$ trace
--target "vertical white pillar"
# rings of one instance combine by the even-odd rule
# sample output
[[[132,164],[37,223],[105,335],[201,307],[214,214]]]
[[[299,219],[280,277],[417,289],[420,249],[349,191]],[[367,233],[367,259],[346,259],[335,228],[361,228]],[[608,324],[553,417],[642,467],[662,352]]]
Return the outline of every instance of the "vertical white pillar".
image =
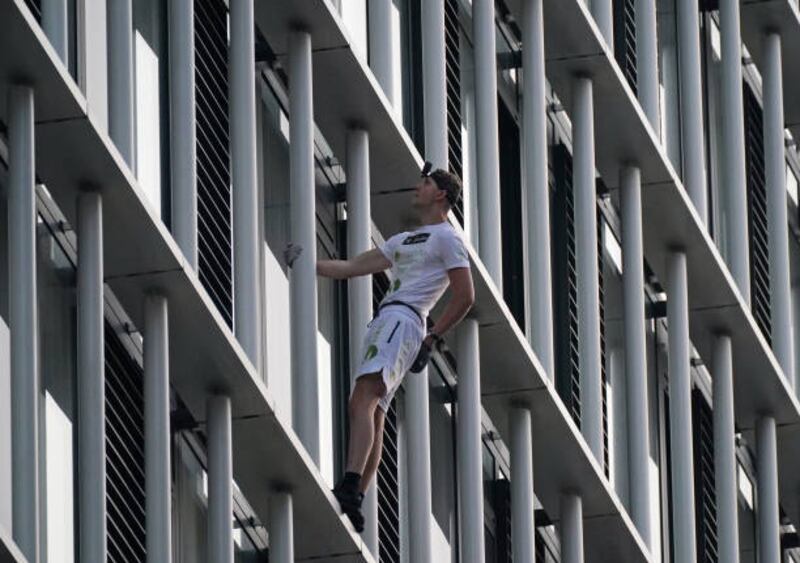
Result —
[[[719,6],[721,49],[721,83],[722,133],[722,196],[726,201],[730,215],[729,224],[734,227],[728,230],[728,251],[727,261],[732,274],[745,301],[750,303],[749,248],[745,162],[744,121],[741,56],[741,42],[739,0],[721,0]]]
[[[526,294],[529,325],[526,330],[529,340],[549,377],[553,378],[554,370],[553,318],[552,306],[550,208],[547,151],[547,126],[545,81],[543,11],[542,0],[525,0],[522,5],[523,15],[522,25],[523,91],[522,123],[524,180],[523,197],[525,201],[527,254],[527,290]]]
[[[307,32],[295,31],[290,36],[289,54],[291,142],[290,146],[291,232],[293,242],[302,245],[304,251],[295,262],[291,274],[291,336],[294,406],[293,411],[295,427],[304,445],[314,461],[320,465],[319,434],[317,356],[316,346],[317,332],[316,231],[314,165],[311,37]]]
[[[789,236],[787,210],[786,169],[785,152],[781,54],[781,37],[776,33],[769,33],[764,38],[764,48],[765,62],[762,74],[763,82],[765,177],[766,181],[769,239],[771,313],[773,349],[790,385],[794,382],[794,341],[792,318],[789,251]]]
[[[701,78],[698,0],[676,0],[678,57],[680,93],[681,141],[683,183],[702,221],[707,225],[707,195],[703,125],[703,108]]]
[[[172,213],[172,233],[192,268],[197,270],[198,259],[196,132],[194,33],[194,0],[172,0],[169,4],[169,55],[170,125],[171,129],[170,146]]]
[[[425,156],[437,168],[448,169],[448,159],[445,46],[445,25],[444,0],[428,0],[421,3],[423,54],[422,62]]]
[[[261,325],[260,321],[259,270],[258,203],[256,175],[254,25],[253,0],[232,0],[230,4],[230,110],[231,165],[234,269],[234,319],[236,335],[254,365],[260,365]]]
[[[171,561],[171,482],[170,439],[169,348],[168,303],[164,295],[152,294],[145,299],[144,366],[145,466],[146,476],[146,547],[148,563],[160,563]]]
[[[81,477],[79,486],[80,544],[80,561],[106,561],[106,543],[105,392],[103,268],[102,200],[98,192],[83,192],[78,199],[78,270],[77,274],[78,330],[78,472]]]
[[[369,137],[367,132],[360,128],[347,131],[346,144],[347,187],[347,245],[349,257],[355,257],[371,248],[370,174],[369,153]],[[356,365],[359,359],[360,347],[366,332],[366,327],[372,316],[372,276],[359,276],[348,280],[349,334],[351,365]],[[378,555],[378,507],[377,486],[372,486],[366,491],[363,506],[365,518],[365,529],[363,536],[369,550],[377,559]]]
[[[9,88],[8,101],[8,210],[9,296],[10,345],[12,472],[12,530],[14,540],[29,561],[39,561],[39,552],[38,421],[39,377],[37,283],[35,161],[34,136],[34,95],[31,87],[14,85]]]
[[[635,0],[635,10],[637,69],[637,85],[638,99],[658,139],[660,139],[660,94],[658,48],[657,19],[656,0]]]
[[[42,19],[41,24],[43,29],[51,44],[59,56],[65,67],[68,63],[68,55],[69,51],[68,38],[68,22],[69,18],[68,11],[68,4],[67,0],[42,0],[41,5]]]
[[[591,12],[596,24],[604,39],[609,50],[613,53],[614,49],[613,14],[613,4],[612,0],[591,0]]]
[[[686,256],[682,251],[674,250],[668,256],[667,302],[670,397],[670,422],[673,529],[673,560],[689,563],[696,562],[696,547],[693,456],[692,443],[690,355],[688,312],[688,292]]]
[[[648,378],[646,350],[643,249],[641,189],[641,177],[639,168],[630,166],[622,169],[620,182],[621,188],[622,239],[623,253],[623,294],[626,386],[627,394],[629,477],[631,516],[642,538],[650,545],[650,515],[651,509],[649,467],[650,437],[647,382]]]
[[[719,560],[734,563],[739,562],[737,465],[735,453],[735,431],[732,346],[730,335],[721,334],[715,337],[713,355],[713,406],[714,454],[717,509],[717,527]]]
[[[109,133],[117,148],[130,167],[134,168],[134,78],[132,4],[132,0],[115,0],[107,3],[108,65]]]
[[[395,42],[400,40],[393,35],[392,12],[394,8],[392,0],[369,0],[368,6],[369,28],[369,59],[370,66],[391,105],[396,108],[399,101],[395,99],[395,67],[393,53]]]
[[[511,499],[512,521],[512,552],[514,561],[535,563],[535,539],[533,469],[532,436],[532,420],[531,411],[526,407],[513,407],[510,412],[511,440]]]
[[[597,212],[595,178],[594,118],[593,105],[593,84],[591,79],[584,77],[576,77],[573,84],[574,99],[573,118],[573,167],[577,260],[579,331],[580,338],[579,353],[581,377],[581,428],[589,446],[600,464],[603,460],[600,326],[597,224]]]
[[[501,292],[503,288],[502,267],[502,241],[500,221],[501,206],[500,191],[496,53],[495,32],[495,9],[493,0],[473,0],[473,27],[475,70],[476,135],[477,143],[477,178],[479,233],[479,248],[480,256],[495,284]]]
[[[208,422],[207,426],[208,448],[207,456],[208,472],[208,560],[217,563],[233,563],[232,506],[232,438],[231,407],[230,398],[222,395],[214,395],[207,399],[207,412]]]
[[[479,353],[479,329],[477,320],[467,318],[460,323],[457,329],[458,351],[457,420],[457,437],[460,526],[461,553],[464,560],[477,563],[484,561],[485,554],[484,541],[484,522],[481,423],[480,360]]]
[[[757,462],[757,491],[758,505],[757,509],[758,531],[758,562],[781,562],[779,516],[778,479],[776,432],[775,419],[770,416],[765,416],[758,420],[756,428]]]
[[[561,563],[583,563],[584,560],[582,500],[580,496],[570,493],[562,493],[560,500],[560,504],[561,522],[560,529]]]
[[[431,562],[431,532],[432,520],[431,515],[432,507],[429,404],[428,369],[418,374],[412,374],[406,380],[405,408],[406,412],[408,479],[409,561],[424,563]]]
[[[277,563],[294,563],[293,510],[293,500],[291,494],[287,492],[277,492],[270,495],[269,510],[269,529],[270,551],[270,561]]]

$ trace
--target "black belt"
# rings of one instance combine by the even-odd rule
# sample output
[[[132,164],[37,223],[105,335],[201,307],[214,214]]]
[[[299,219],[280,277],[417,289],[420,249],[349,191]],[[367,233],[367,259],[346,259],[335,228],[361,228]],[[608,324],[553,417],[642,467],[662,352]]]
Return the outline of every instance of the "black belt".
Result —
[[[400,301],[390,301],[379,304],[378,313],[384,308],[388,306],[395,305],[404,307],[412,311],[424,326],[425,322],[420,312],[414,307],[407,303]]]

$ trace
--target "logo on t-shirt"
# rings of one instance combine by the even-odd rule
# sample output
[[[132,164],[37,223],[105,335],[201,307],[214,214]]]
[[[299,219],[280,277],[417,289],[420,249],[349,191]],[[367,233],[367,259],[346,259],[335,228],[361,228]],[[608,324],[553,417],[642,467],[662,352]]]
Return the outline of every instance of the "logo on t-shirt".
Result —
[[[430,237],[431,233],[419,233],[407,237],[403,240],[402,245],[410,245],[419,244],[424,242]]]

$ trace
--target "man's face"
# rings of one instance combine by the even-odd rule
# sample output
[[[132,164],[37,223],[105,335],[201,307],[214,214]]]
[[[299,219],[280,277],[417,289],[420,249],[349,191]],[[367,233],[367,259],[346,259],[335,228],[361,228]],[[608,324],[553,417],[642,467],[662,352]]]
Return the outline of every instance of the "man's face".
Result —
[[[423,177],[414,187],[414,193],[412,199],[412,207],[419,209],[423,209],[428,208],[445,199],[445,195],[444,191],[440,190],[434,180],[429,177]]]

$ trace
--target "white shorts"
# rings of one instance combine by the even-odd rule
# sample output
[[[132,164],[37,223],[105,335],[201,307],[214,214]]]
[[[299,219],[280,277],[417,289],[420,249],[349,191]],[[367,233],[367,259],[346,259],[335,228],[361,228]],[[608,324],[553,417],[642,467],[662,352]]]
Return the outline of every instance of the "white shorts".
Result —
[[[393,398],[405,375],[415,359],[425,335],[422,321],[411,311],[406,311],[404,306],[386,306],[367,326],[367,330],[360,353],[361,362],[355,373],[355,379],[367,374],[380,373],[387,391],[379,402],[379,407],[386,413]]]

